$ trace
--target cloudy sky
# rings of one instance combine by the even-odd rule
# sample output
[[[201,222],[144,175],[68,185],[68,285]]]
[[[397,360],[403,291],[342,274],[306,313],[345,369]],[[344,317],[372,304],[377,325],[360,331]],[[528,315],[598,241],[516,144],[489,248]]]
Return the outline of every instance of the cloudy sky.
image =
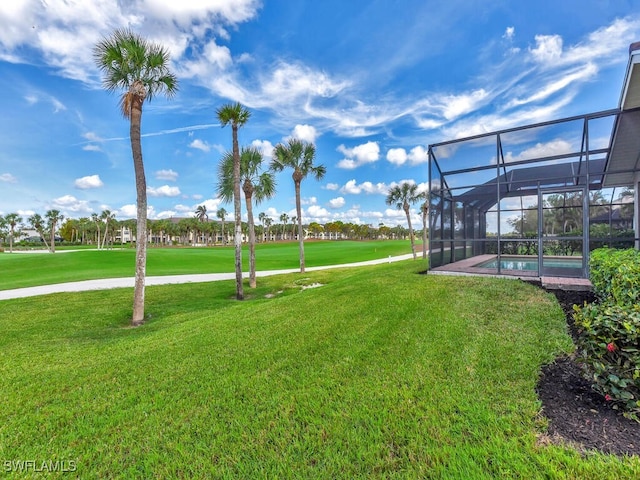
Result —
[[[211,213],[224,206],[215,194],[218,161],[231,146],[231,128],[220,128],[215,110],[227,102],[241,102],[253,113],[248,124],[240,130],[240,144],[259,146],[268,162],[273,146],[294,136],[317,144],[317,163],[327,166],[324,180],[306,179],[302,185],[304,221],[404,224],[404,214],[384,205],[388,187],[408,180],[423,186],[427,183],[427,148],[429,144],[510,127],[617,107],[630,43],[640,40],[640,0],[543,0],[519,3],[509,0],[179,0],[14,0],[0,2],[0,214],[18,212],[25,217],[54,208],[73,219],[110,209],[120,220],[135,217],[135,186],[127,124],[118,111],[118,95],[105,92],[91,54],[94,44],[117,28],[127,27],[169,49],[181,90],[171,101],[158,96],[145,105],[142,120],[144,162],[147,174],[150,218],[191,216],[198,205],[205,205]],[[277,197],[256,207],[277,221],[281,213],[295,215],[294,192],[290,171],[278,174]]]

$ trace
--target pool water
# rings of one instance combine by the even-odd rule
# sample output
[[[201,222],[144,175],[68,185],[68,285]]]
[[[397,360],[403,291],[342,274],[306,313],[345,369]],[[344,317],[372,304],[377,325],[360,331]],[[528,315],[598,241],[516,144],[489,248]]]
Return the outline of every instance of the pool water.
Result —
[[[538,271],[538,259],[527,259],[506,257],[502,256],[500,262],[500,268],[506,270],[533,271]],[[563,259],[544,259],[544,266],[554,268],[582,268],[582,258],[576,258],[574,259],[567,258]],[[498,269],[498,263],[497,258],[475,265],[476,268],[489,268]]]

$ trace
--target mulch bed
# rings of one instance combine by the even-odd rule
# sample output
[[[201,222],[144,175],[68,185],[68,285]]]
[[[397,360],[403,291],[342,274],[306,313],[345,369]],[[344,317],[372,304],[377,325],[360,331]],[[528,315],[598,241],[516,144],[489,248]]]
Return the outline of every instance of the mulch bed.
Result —
[[[558,358],[552,363],[543,367],[542,374],[536,391],[542,403],[542,413],[549,421],[548,433],[553,441],[561,440],[582,450],[598,450],[605,453],[619,455],[640,455],[640,423],[626,418],[619,412],[606,403],[603,397],[591,389],[590,383],[583,378],[579,366],[572,357],[563,356]],[[590,302],[594,300],[592,292],[556,290],[548,290],[555,294],[565,313],[572,336],[576,338],[572,314],[574,304],[581,305],[586,301]]]

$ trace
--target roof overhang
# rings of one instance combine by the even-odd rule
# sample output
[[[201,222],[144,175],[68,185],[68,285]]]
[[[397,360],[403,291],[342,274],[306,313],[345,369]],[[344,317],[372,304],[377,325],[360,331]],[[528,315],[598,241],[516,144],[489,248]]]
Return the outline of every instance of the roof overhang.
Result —
[[[629,60],[619,104],[620,114],[614,128],[611,144],[611,151],[607,167],[607,174],[604,182],[605,186],[631,185],[633,178],[633,171],[640,170],[640,41],[630,45],[629,52]]]

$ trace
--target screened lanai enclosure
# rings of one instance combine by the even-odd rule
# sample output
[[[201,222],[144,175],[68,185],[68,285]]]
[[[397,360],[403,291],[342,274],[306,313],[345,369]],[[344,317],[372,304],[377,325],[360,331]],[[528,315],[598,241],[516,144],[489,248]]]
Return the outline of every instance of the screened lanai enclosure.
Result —
[[[601,112],[500,131],[429,145],[429,229],[430,269],[435,270],[527,276],[588,277],[589,251],[602,246],[639,248],[640,240],[638,225],[638,187],[640,177],[640,44],[633,44],[619,108]]]

